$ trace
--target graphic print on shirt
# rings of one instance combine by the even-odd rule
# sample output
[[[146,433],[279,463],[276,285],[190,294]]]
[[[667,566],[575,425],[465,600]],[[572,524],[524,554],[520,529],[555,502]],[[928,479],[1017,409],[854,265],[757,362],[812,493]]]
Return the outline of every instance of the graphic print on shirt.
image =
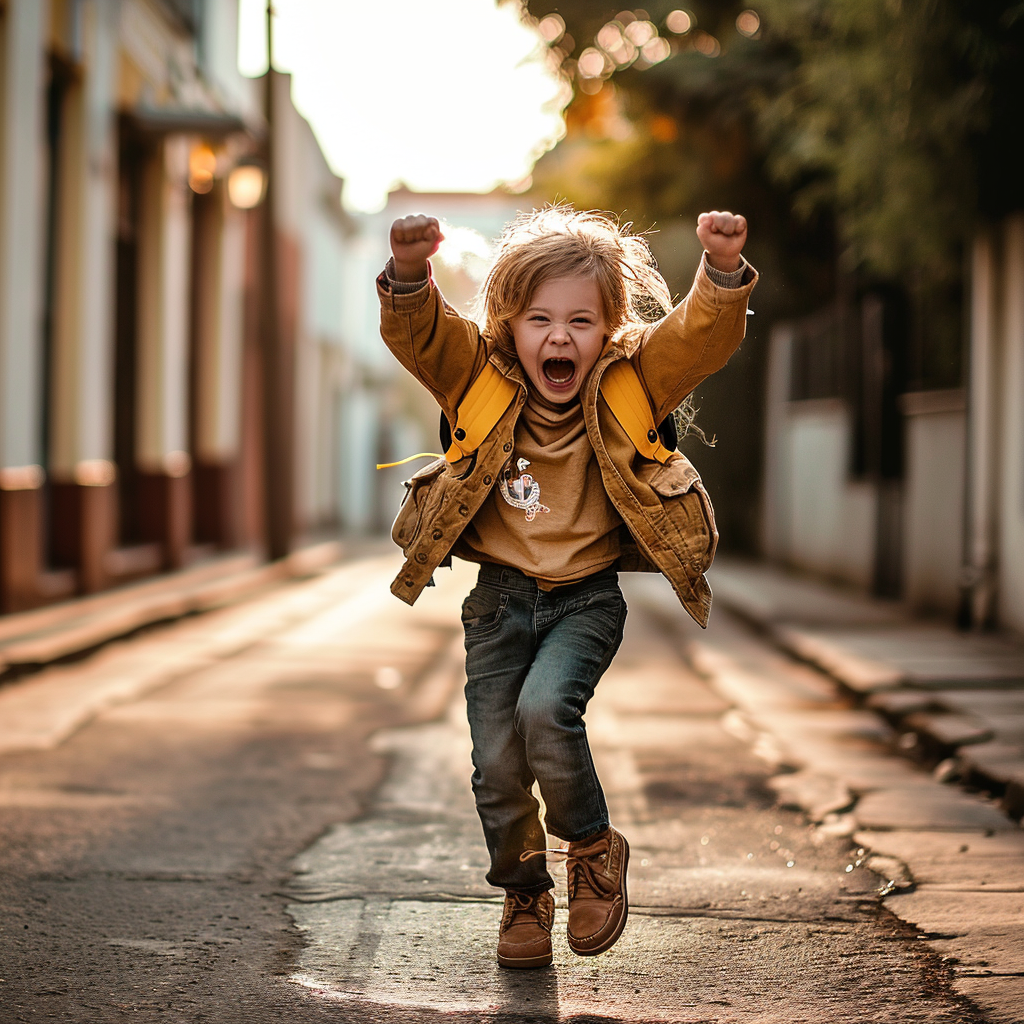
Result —
[[[540,502],[540,486],[533,476],[523,471],[530,465],[528,460],[520,457],[516,464],[519,474],[515,479],[511,479],[511,472],[507,469],[503,474],[499,489],[501,495],[508,504],[525,511],[526,522],[532,522],[540,512],[546,513],[551,510]]]

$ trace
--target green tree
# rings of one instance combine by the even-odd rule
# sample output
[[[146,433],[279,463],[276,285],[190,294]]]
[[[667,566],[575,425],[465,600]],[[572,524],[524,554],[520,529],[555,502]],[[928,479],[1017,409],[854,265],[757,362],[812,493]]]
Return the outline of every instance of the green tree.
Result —
[[[540,22],[551,14],[565,22],[565,36],[552,36],[552,51],[575,86],[568,141],[543,164],[540,173],[589,199],[604,196],[610,205],[644,206],[653,219],[693,213],[709,199],[750,210],[780,243],[782,262],[805,291],[826,282],[799,264],[804,253],[816,267],[826,254],[834,227],[846,269],[891,280],[910,275],[949,279],[959,272],[959,246],[981,217],[1021,204],[1015,178],[1022,154],[1021,103],[1024,98],[1024,4],[976,0],[757,0],[756,12],[739,3],[693,3],[682,18],[675,3],[652,0],[645,11],[627,11],[585,0],[527,0],[524,10]],[[596,86],[614,87],[620,114],[634,131],[601,132],[609,121]],[[638,41],[653,29],[665,43],[645,59],[651,45],[629,49],[630,32]],[[589,49],[605,55],[605,67],[594,76],[585,56]]]

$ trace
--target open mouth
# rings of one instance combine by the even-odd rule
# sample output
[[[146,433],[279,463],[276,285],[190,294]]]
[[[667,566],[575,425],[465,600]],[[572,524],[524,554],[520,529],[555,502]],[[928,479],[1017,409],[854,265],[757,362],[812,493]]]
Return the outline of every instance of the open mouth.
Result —
[[[574,380],[576,369],[574,362],[570,359],[556,358],[550,358],[543,361],[542,368],[545,379],[552,385],[556,387],[564,387],[570,385]]]

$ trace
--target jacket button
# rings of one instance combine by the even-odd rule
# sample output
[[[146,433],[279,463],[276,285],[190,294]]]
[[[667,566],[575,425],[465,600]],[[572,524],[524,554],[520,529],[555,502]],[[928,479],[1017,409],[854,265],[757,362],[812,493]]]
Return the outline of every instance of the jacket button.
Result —
[[[469,511],[469,507],[465,504],[459,505],[459,514],[463,516],[468,515]]]
[[[658,438],[657,430],[652,429],[648,431],[647,436],[648,440],[652,443],[657,442]]]
[[[457,428],[454,432],[454,436],[457,441],[461,441],[465,440],[466,436],[466,431],[462,428]]]
[[[418,552],[415,556],[416,563],[425,564],[427,560],[427,556],[425,552]]]
[[[503,451],[507,453],[511,451],[512,447],[512,442],[506,442],[503,447]]]
[[[414,580],[410,577],[405,578],[405,585],[410,588],[414,586]]]
[[[492,481],[492,477],[489,475],[485,475],[483,478],[484,485],[490,485]]]
[[[443,532],[439,529],[432,530],[432,539],[436,540],[440,540],[443,536]]]

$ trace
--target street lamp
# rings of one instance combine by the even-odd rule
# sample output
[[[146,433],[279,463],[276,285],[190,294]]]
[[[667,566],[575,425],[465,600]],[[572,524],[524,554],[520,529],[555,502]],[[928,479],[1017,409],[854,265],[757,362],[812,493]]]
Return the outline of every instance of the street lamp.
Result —
[[[228,196],[233,206],[241,210],[249,210],[255,208],[263,199],[267,183],[267,175],[262,163],[252,158],[247,158],[240,161],[229,173],[227,182]]]
[[[215,152],[209,144],[204,142],[196,144],[192,147],[189,154],[188,177],[188,183],[193,192],[201,195],[209,193],[213,189],[217,166],[217,158]]]

